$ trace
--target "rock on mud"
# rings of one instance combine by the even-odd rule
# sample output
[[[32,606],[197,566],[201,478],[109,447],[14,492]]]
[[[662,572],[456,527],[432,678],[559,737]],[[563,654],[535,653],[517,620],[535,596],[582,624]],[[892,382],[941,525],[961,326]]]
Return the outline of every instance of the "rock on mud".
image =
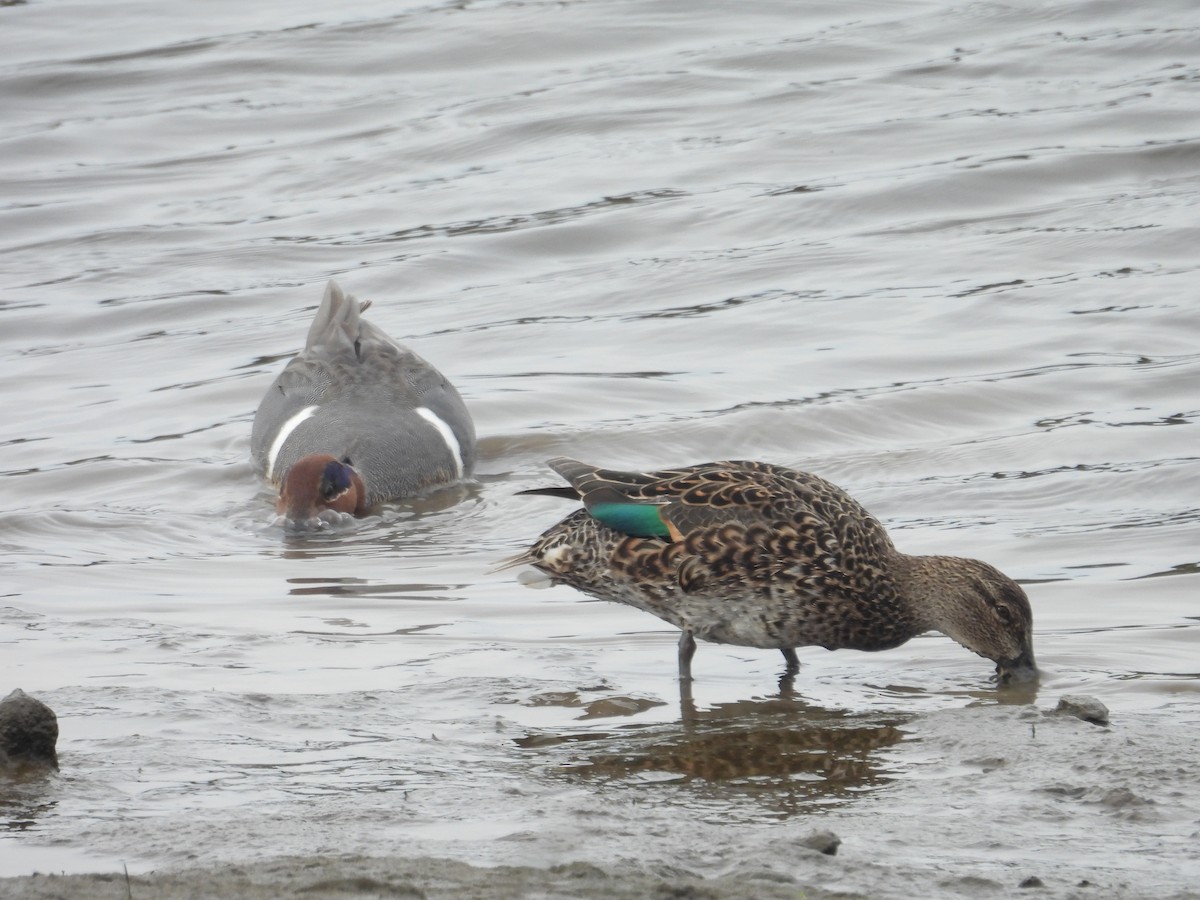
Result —
[[[1109,725],[1109,712],[1106,706],[1096,698],[1088,695],[1064,695],[1060,699],[1054,712],[1058,714],[1071,715],[1093,724],[1104,726]]]
[[[30,766],[58,769],[56,749],[58,727],[56,715],[47,705],[16,688],[0,702],[0,771]]]
[[[800,840],[800,845],[813,849],[830,856],[836,855],[841,842],[840,838],[832,832],[827,830],[817,830]]]

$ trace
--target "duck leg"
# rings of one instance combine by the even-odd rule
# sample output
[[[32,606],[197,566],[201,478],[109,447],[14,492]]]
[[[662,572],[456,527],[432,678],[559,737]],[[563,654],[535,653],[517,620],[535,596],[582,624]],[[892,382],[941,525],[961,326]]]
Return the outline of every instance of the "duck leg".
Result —
[[[794,648],[781,648],[781,652],[785,658],[786,664],[786,674],[789,676],[796,674],[800,666],[799,660]]]
[[[696,643],[690,631],[682,630],[678,645],[678,655],[679,679],[689,681],[692,679],[690,664],[696,650]]]

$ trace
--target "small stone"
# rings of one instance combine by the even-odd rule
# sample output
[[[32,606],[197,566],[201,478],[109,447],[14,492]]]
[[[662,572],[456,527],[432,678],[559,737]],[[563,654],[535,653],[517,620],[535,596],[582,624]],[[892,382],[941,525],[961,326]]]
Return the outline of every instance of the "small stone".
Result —
[[[1103,805],[1118,809],[1141,806],[1153,805],[1154,801],[1139,796],[1125,786],[1106,790],[1099,796],[1098,801]]]
[[[801,845],[818,851],[823,854],[832,856],[836,855],[841,842],[840,838],[832,832],[827,830],[817,830],[800,840]]]
[[[56,715],[47,705],[16,688],[0,702],[0,770],[30,765],[58,769],[56,749],[58,727]]]
[[[1040,888],[1045,886],[1041,879],[1036,876],[1029,876],[1020,882],[1018,886],[1021,888]]]
[[[1088,695],[1065,695],[1059,699],[1055,712],[1059,714],[1072,715],[1085,721],[1096,725],[1105,726],[1109,724],[1109,712],[1106,706],[1096,698]]]
[[[720,900],[717,892],[710,888],[692,883],[670,883],[664,882],[657,885],[654,893],[654,897],[668,898],[668,900]]]
[[[561,864],[550,867],[549,871],[554,874],[573,879],[593,879],[602,881],[610,879],[609,874],[595,865],[584,862],[574,862]]]

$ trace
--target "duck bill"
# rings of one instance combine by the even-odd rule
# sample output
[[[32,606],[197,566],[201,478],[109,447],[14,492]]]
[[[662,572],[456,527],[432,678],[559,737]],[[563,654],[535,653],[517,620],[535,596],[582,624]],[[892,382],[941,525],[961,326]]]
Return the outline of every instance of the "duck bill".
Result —
[[[1018,656],[1010,660],[1002,660],[997,662],[997,676],[1001,684],[1008,684],[1029,683],[1037,680],[1039,675],[1031,646],[1026,646]]]

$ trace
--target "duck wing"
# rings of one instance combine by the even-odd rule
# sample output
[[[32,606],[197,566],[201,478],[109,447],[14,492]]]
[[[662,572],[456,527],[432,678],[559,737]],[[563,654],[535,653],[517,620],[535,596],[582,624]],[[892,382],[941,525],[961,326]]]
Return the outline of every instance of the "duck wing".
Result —
[[[858,580],[853,573],[858,568],[864,574],[892,552],[893,546],[883,526],[841,488],[814,475],[758,461],[723,461],[652,472],[626,472],[604,469],[569,458],[555,458],[548,464],[569,482],[595,520],[630,537],[652,537],[685,545],[692,580],[705,581],[719,570],[745,579],[755,568],[758,578],[776,577],[783,567],[803,569],[803,580],[813,582],[837,581],[843,584]]]
[[[568,481],[593,517],[614,530],[633,536],[667,538],[677,542],[692,534],[734,524],[746,527],[767,526],[793,520],[799,513],[812,511],[802,484],[797,483],[798,472],[756,461],[723,461],[650,472],[629,472],[599,468],[564,456],[549,461],[549,465]],[[813,476],[808,476],[852,503],[841,490]]]

